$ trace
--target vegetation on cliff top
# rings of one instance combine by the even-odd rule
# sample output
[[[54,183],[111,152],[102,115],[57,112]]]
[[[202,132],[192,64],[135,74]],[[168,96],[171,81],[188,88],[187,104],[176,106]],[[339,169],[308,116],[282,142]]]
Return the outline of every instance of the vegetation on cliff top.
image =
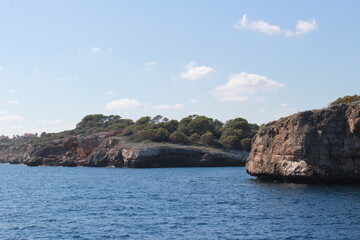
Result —
[[[330,106],[334,106],[340,104],[346,104],[354,102],[360,101],[360,96],[358,95],[351,95],[353,96],[346,95],[348,96],[341,97],[330,103]]]
[[[84,136],[104,132],[112,132],[113,135],[125,137],[131,141],[169,142],[178,144],[197,145],[201,145],[232,150],[245,150],[249,151],[251,147],[251,140],[260,126],[248,123],[244,118],[237,118],[230,120],[225,123],[205,116],[191,115],[180,120],[169,120],[168,118],[158,115],[152,118],[148,116],[142,117],[136,121],[129,119],[123,119],[117,115],[106,116],[101,114],[86,115],[77,125],[75,129],[58,133],[41,133],[39,137],[36,135],[27,135],[26,139],[23,139],[24,136],[11,139],[13,143],[29,142],[29,138],[34,143],[46,143],[50,141],[80,135]],[[6,139],[1,140],[6,142]]]

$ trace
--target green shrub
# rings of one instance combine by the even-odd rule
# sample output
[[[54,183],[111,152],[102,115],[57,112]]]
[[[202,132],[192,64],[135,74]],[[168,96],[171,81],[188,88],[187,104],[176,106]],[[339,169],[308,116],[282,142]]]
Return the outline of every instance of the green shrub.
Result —
[[[245,138],[241,140],[241,148],[246,151],[250,151],[251,149],[252,139],[248,138]]]
[[[136,138],[139,140],[147,140],[156,142],[160,142],[167,141],[168,139],[168,134],[167,130],[163,128],[158,128],[160,129],[147,129],[139,131]]]
[[[214,134],[211,132],[209,131],[201,135],[200,140],[201,143],[205,145],[210,145],[208,146],[214,145],[215,141],[214,143]]]
[[[182,144],[188,143],[188,139],[186,135],[183,133],[179,131],[176,131],[172,133],[169,137],[170,141],[174,143],[184,143]]]
[[[341,97],[331,103],[330,102],[330,106],[334,106],[340,104],[346,104],[354,102],[360,101],[360,96],[358,95],[351,95],[353,96],[346,95],[348,96]]]
[[[195,143],[199,143],[200,139],[201,136],[197,133],[192,134],[189,138],[188,138],[190,142]]]

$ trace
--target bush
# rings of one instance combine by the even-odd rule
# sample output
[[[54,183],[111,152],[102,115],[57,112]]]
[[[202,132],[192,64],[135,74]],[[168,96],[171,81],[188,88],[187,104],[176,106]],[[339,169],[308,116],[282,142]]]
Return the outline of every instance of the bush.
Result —
[[[202,137],[197,133],[192,134],[189,138],[189,141],[193,143],[198,143],[200,141],[200,137]]]
[[[246,151],[249,151],[249,153],[251,149],[252,139],[248,138],[245,138],[241,140],[241,148]]]
[[[147,140],[151,141],[160,142],[167,141],[168,139],[168,134],[167,130],[163,128],[158,128],[160,129],[148,129],[139,131],[137,135],[137,139],[140,140]]]
[[[205,145],[214,145],[214,134],[208,131],[209,132],[207,132],[202,135],[201,134],[200,141],[201,143]]]
[[[170,141],[174,143],[188,143],[188,139],[186,135],[184,133],[177,131],[173,132],[169,137]]]
[[[351,96],[347,95],[348,96],[341,97],[331,103],[330,102],[330,106],[334,106],[340,104],[346,104],[354,102],[360,101],[360,97],[359,95],[355,95]]]
[[[143,117],[142,117],[136,121],[136,125],[143,125],[151,122],[151,117],[147,116]]]
[[[240,150],[241,148],[241,139],[240,141],[239,137],[232,135],[228,136],[222,136],[219,141],[221,145],[227,149],[233,149]]]

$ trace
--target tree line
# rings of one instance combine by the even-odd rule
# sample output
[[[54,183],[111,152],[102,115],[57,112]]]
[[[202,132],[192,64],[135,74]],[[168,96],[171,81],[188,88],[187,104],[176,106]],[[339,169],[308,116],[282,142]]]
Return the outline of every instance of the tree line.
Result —
[[[86,115],[77,125],[75,129],[59,133],[42,133],[39,138],[45,140],[76,135],[84,135],[95,134],[101,132],[106,132],[113,131],[119,136],[124,136],[131,141],[169,142],[178,144],[193,145],[202,145],[231,150],[245,150],[249,151],[251,147],[251,140],[259,128],[257,124],[249,124],[246,119],[240,118],[235,118],[224,123],[218,120],[199,115],[191,115],[180,120],[171,120],[160,115],[154,117],[146,116],[140,118],[136,121],[129,119],[124,119],[117,115],[106,116],[101,114]]]

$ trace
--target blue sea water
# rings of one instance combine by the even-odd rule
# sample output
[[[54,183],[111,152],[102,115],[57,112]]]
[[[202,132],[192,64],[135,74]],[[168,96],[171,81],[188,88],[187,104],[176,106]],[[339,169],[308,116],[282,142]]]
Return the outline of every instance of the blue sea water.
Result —
[[[19,165],[0,165],[0,239],[360,239],[360,187],[348,185],[318,185],[260,182],[246,174],[245,168],[179,168],[145,169],[77,168],[47,167],[27,167]]]

